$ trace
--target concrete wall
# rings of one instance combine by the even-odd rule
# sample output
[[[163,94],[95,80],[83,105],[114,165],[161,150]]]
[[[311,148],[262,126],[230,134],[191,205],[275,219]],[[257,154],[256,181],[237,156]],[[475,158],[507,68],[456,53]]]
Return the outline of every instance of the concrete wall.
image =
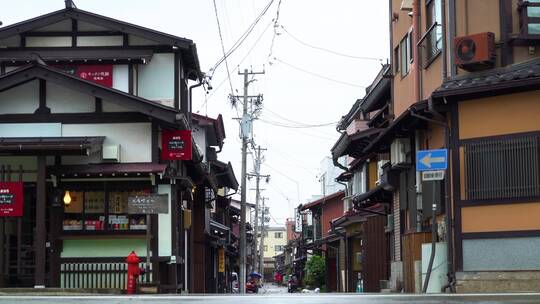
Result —
[[[499,271],[532,270],[540,270],[540,260],[538,257],[538,248],[540,248],[540,237],[524,237],[520,238],[472,239],[463,240],[463,271]]]

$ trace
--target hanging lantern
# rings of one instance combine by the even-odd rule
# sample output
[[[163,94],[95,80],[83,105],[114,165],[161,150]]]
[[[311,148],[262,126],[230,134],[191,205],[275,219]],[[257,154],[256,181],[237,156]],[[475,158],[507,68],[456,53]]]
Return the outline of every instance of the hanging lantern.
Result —
[[[71,196],[69,192],[69,190],[68,192],[66,189],[65,194],[63,198],[63,201],[66,206],[69,206],[72,200]]]

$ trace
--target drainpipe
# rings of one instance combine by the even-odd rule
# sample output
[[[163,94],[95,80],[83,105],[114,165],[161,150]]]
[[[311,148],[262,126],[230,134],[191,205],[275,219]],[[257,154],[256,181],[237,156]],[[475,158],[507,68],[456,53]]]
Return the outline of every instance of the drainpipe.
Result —
[[[441,11],[442,21],[441,19],[442,25],[442,48],[441,52],[442,60],[442,81],[444,82],[447,78],[447,68],[448,70],[447,62],[448,60],[446,47],[447,49],[447,40],[446,9],[446,5],[445,0],[441,0]]]
[[[349,172],[349,168],[346,167],[339,163],[338,158],[334,158],[333,156],[333,162],[334,166],[335,166],[342,169],[347,172]]]
[[[454,46],[453,42],[456,35],[456,4],[455,0],[449,0],[449,21],[448,19],[449,27],[448,48],[450,56],[449,58],[450,72],[450,77],[453,77],[457,75],[457,69],[455,65],[454,54]]]
[[[412,67],[414,71],[413,75],[414,77],[413,81],[414,83],[414,102],[420,101],[421,95],[421,84],[420,77],[421,77],[419,49],[418,45],[420,33],[420,0],[413,0],[413,7],[412,13],[413,23],[412,34],[413,44],[413,65]]]
[[[441,293],[450,288],[450,292],[455,293],[455,278],[453,245],[452,224],[452,207],[450,204],[450,183],[446,177],[444,181],[445,185],[445,220],[446,230],[447,252],[448,284],[442,287]],[[450,130],[448,125],[445,121],[445,117],[434,109],[432,98],[428,102],[428,112],[439,119],[431,119],[417,114],[411,111],[411,115],[420,119],[426,120],[426,121],[438,124],[444,127],[445,136],[445,147],[449,148],[450,138]],[[443,102],[447,103],[446,98]],[[455,171],[453,174],[457,174]]]
[[[205,83],[204,80],[204,75],[199,75],[201,74],[193,70],[191,70],[187,73],[186,78],[189,79],[189,75],[193,73],[194,74],[198,76],[199,81],[200,82],[189,87],[189,97],[188,95],[189,103],[189,107],[188,111],[186,111],[188,123],[191,125],[192,123],[192,114],[192,89],[201,86]]]

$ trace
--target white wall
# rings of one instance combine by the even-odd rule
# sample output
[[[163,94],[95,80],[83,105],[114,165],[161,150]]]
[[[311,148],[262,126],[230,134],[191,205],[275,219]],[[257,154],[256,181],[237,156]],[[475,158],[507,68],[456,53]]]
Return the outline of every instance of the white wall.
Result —
[[[129,80],[128,65],[114,65],[113,68],[113,88],[124,92],[128,92],[129,90]]]
[[[0,124],[0,137],[60,137],[62,134],[62,128],[60,123],[9,123],[7,124]]]
[[[158,227],[158,256],[171,256],[172,252],[171,213],[172,208],[171,199],[171,185],[158,185],[158,194],[167,194],[169,198],[168,202],[169,204],[169,214],[159,214],[158,217],[159,224]]]
[[[28,83],[21,85],[0,93],[0,114],[30,114],[34,113],[39,106],[39,82],[35,80]]]
[[[47,81],[47,107],[51,108],[51,113],[86,113],[95,111],[95,97],[75,91],[55,84]]]
[[[123,44],[123,36],[78,36],[77,39],[77,46],[82,46],[80,47],[89,46],[122,46]]]
[[[146,162],[151,162],[151,123],[118,123],[116,124],[66,124],[62,125],[62,136],[105,136],[104,145],[112,144],[120,144],[121,150],[121,163]],[[62,158],[63,164],[85,164],[91,162],[99,162],[98,155],[89,157],[67,156]]]
[[[29,47],[71,47],[72,43],[72,38],[69,36],[59,36],[57,37],[27,37],[26,40],[26,46]]]
[[[154,54],[152,60],[147,64],[142,64],[138,66],[138,95],[144,98],[152,100],[169,100],[174,99],[174,54],[171,53],[167,54]]]

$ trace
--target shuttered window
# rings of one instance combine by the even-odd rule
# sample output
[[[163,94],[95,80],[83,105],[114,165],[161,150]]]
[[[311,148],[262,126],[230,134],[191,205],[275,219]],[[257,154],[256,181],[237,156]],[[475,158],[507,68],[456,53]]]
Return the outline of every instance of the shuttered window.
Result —
[[[490,140],[464,144],[465,180],[465,200],[473,200],[506,199],[534,197],[540,196],[539,163],[539,136],[524,136],[519,138]]]

